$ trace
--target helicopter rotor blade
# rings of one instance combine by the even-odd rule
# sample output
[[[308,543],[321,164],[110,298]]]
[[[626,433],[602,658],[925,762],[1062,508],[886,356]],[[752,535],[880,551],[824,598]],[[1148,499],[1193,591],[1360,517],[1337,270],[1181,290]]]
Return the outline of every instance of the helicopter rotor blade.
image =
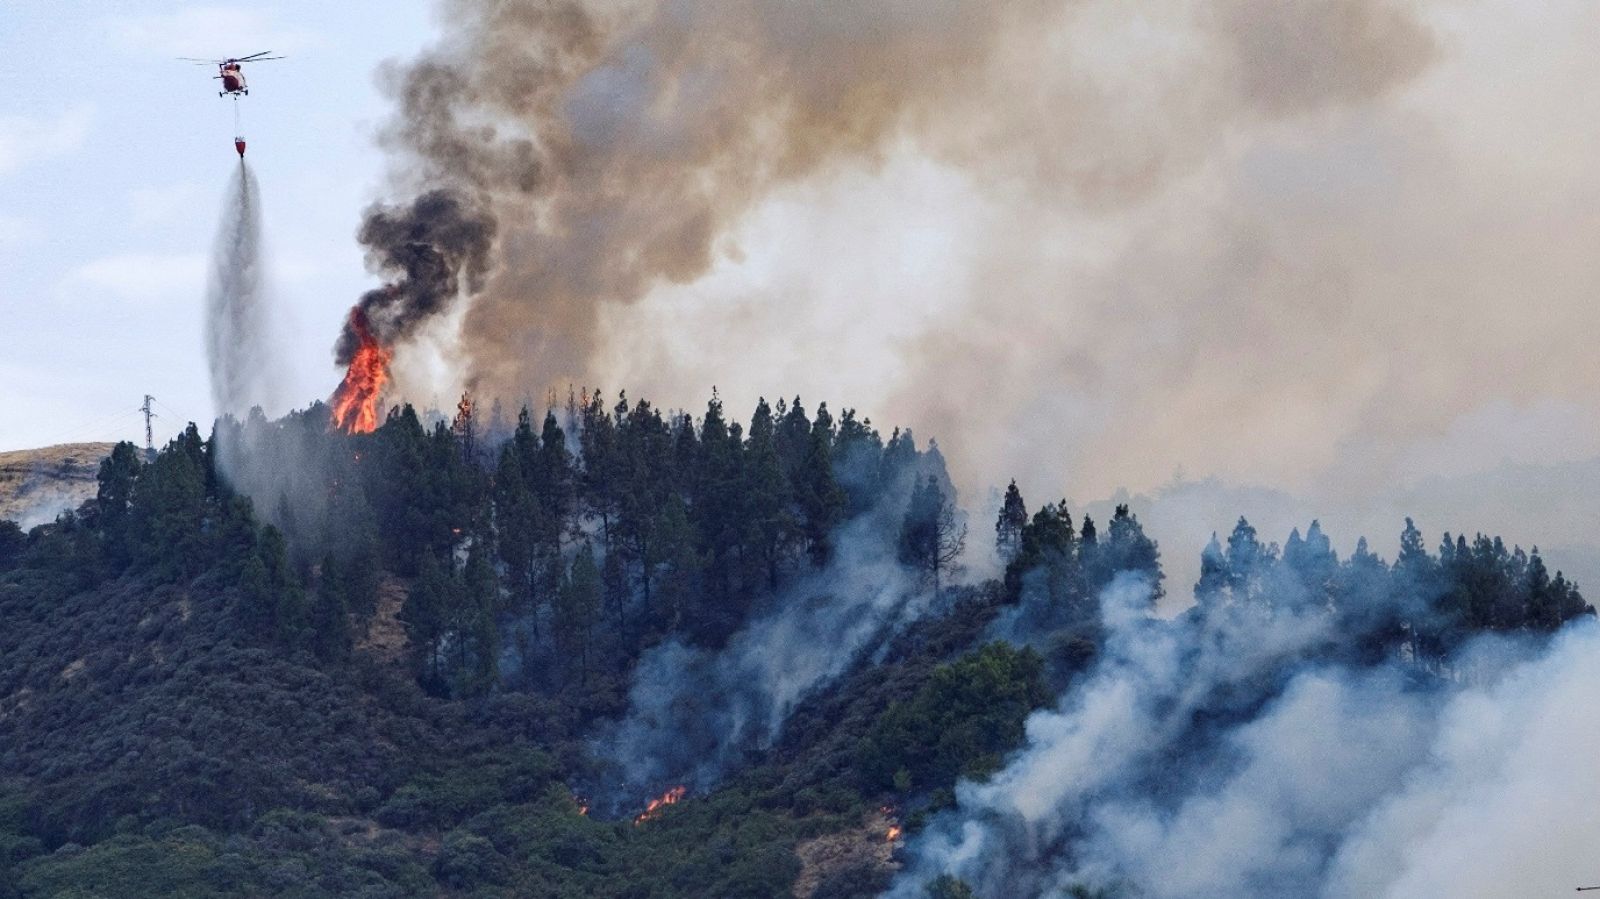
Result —
[[[220,64],[223,60],[215,60],[183,57],[179,57],[178,60],[183,61],[189,61],[198,64],[206,64],[211,65]]]
[[[247,56],[237,58],[237,61],[249,61],[258,57],[265,57],[273,51],[263,51]]]
[[[252,63],[257,62],[265,61],[286,59],[286,56],[277,56],[273,57],[261,57],[250,60]]]

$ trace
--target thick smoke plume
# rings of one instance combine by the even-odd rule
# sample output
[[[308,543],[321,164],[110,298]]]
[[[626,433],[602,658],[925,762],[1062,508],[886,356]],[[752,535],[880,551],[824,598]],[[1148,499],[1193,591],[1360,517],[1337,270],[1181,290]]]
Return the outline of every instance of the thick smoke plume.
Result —
[[[393,74],[400,108],[386,141],[401,152],[399,180],[425,190],[452,184],[473,198],[475,218],[500,222],[496,268],[463,323],[469,380],[481,389],[511,395],[587,372],[601,304],[635,302],[657,283],[690,283],[708,270],[731,224],[776,188],[815,176],[847,161],[873,161],[901,135],[918,129],[1003,42],[1001,36],[1053,3],[798,4],[775,0],[706,5],[675,3],[514,3],[456,0],[444,4],[449,36],[438,49]]]
[[[335,349],[337,364],[349,366],[368,336],[387,349],[412,336],[421,324],[450,305],[464,289],[469,294],[480,290],[495,230],[493,219],[464,194],[441,187],[422,194],[409,203],[391,206],[376,204],[368,209],[357,239],[366,247],[368,268],[390,279],[383,287],[366,292],[353,310]],[[368,335],[361,334],[361,326],[370,330]]]
[[[1458,652],[1441,672],[1404,657],[1382,665],[1359,665],[1326,649],[1350,639],[1323,610],[1280,595],[1261,605],[1203,605],[1169,622],[1149,616],[1147,584],[1126,576],[1101,597],[1106,639],[1100,661],[1058,703],[1027,721],[1027,745],[991,781],[958,786],[958,809],[941,816],[913,843],[911,861],[891,895],[922,896],[925,883],[942,874],[958,875],[982,897],[1097,895],[1160,897],[1365,897],[1555,895],[1595,878],[1590,848],[1600,833],[1600,784],[1589,761],[1600,748],[1600,717],[1586,697],[1600,671],[1600,631],[1588,618],[1565,631],[1548,649],[1489,637]],[[1364,596],[1376,608],[1406,597]]]
[[[1018,473],[1025,492],[1151,490],[1177,470],[1361,501],[1435,472],[1441,460],[1574,461],[1600,452],[1588,384],[1600,363],[1571,335],[1600,325],[1584,286],[1595,281],[1594,222],[1570,161],[1593,156],[1597,106],[1569,88],[1593,61],[1581,39],[1595,24],[1589,6],[1564,1],[1527,16],[1515,3],[1379,0],[1172,2],[1155,11],[1127,0],[971,3],[498,3],[455,0],[442,4],[443,41],[423,57],[383,72],[399,110],[384,139],[394,153],[397,198],[448,187],[498,226],[483,290],[461,319],[460,384],[513,401],[557,382],[622,384],[682,404],[723,383],[735,405],[753,402],[779,364],[810,394],[850,395],[947,442],[963,489],[977,497],[1000,471]],[[1529,297],[1558,315],[1524,315],[1507,297]],[[850,356],[851,366],[816,366],[831,353]],[[1205,534],[1161,534],[1186,546]],[[1500,406],[1505,426],[1476,414]],[[1567,529],[1539,540],[1577,540]]]
[[[260,189],[252,172],[242,161],[230,181],[212,256],[212,269],[207,291],[206,342],[213,405],[218,415],[244,416],[253,406],[272,407],[277,404],[272,313],[268,307],[263,264]]]

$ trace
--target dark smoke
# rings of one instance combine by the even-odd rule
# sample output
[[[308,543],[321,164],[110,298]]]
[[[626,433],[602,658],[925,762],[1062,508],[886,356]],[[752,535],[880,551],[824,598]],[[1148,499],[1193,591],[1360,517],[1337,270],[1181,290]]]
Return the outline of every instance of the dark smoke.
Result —
[[[419,325],[450,305],[464,287],[469,295],[481,289],[495,232],[494,217],[461,192],[443,187],[425,192],[406,205],[375,204],[367,209],[358,238],[367,249],[368,268],[391,279],[385,286],[365,293],[356,306],[383,347],[391,347],[413,335]],[[335,348],[337,364],[348,365],[361,343],[352,326],[348,323]]]
[[[212,270],[207,292],[206,342],[213,403],[217,414],[242,416],[254,406],[272,406],[277,398],[274,394],[271,315],[267,307],[263,267],[259,187],[251,171],[242,162],[231,180],[212,255]]]

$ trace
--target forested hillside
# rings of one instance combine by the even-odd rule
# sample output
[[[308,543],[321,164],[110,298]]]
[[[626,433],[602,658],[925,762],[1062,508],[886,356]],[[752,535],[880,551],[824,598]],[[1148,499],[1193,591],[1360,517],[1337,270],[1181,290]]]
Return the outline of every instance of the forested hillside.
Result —
[[[122,443],[100,467],[95,499],[31,531],[0,522],[0,897],[83,896],[870,896],[887,889],[905,860],[896,848],[954,805],[957,780],[990,778],[1024,742],[1024,719],[1073,687],[1107,650],[1107,597],[1127,594],[1145,615],[1164,590],[1159,549],[1125,507],[1107,522],[1074,517],[1061,501],[1031,509],[1012,485],[997,522],[966,520],[936,448],[843,411],[761,402],[744,425],[712,399],[699,417],[593,393],[512,423],[463,401],[452,422],[397,407],[371,435],[331,431],[322,405],[279,420],[222,421],[208,439],[193,426],[152,458]],[[1205,550],[1190,623],[1250,615],[1319,620],[1327,636],[1298,646],[1295,657],[1358,666],[1403,665],[1419,679],[1448,677],[1458,648],[1484,632],[1537,641],[1592,608],[1559,572],[1496,537],[1444,537],[1435,553],[1406,521],[1393,564],[1362,547],[1342,561],[1316,523],[1272,545],[1244,521]],[[993,541],[1007,568],[996,581],[968,583],[960,563],[978,541]],[[969,885],[931,876],[914,887],[958,897]],[[1250,689],[1267,696],[1286,679],[1254,676]]]

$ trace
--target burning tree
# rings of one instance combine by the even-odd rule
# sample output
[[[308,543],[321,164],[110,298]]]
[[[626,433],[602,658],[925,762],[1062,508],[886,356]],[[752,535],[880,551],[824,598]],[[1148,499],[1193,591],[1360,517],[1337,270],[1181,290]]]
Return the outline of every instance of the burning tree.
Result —
[[[350,311],[346,330],[353,342],[346,374],[330,400],[333,426],[351,433],[370,433],[378,427],[378,401],[389,380],[389,365],[392,358],[392,350],[380,344],[372,332],[366,313],[358,306]]]
[[[367,210],[358,238],[366,249],[369,268],[387,278],[385,285],[365,293],[351,310],[334,350],[337,364],[348,366],[343,381],[332,397],[334,426],[353,433],[369,433],[378,426],[378,401],[388,378],[395,347],[414,335],[418,328],[464,292],[471,294],[480,290],[489,265],[489,251],[496,231],[492,216],[465,194],[442,188],[431,190],[405,204],[375,204]]]

